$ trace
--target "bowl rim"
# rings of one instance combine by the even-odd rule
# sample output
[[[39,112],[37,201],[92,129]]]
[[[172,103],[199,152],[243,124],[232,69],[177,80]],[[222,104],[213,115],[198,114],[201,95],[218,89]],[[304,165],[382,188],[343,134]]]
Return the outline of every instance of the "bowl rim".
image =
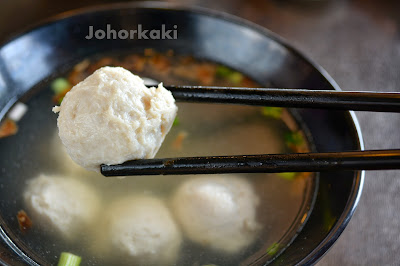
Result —
[[[221,11],[189,4],[172,3],[152,1],[148,1],[140,2],[120,2],[108,4],[91,5],[66,11],[60,13],[38,21],[10,36],[0,43],[0,49],[17,39],[33,31],[50,24],[56,23],[62,20],[81,15],[102,11],[124,9],[155,9],[173,11],[182,11],[194,13],[219,19],[254,30],[275,41],[284,47],[297,57],[309,64],[322,75],[335,90],[341,91],[340,87],[324,68],[315,62],[310,57],[291,45],[289,41],[268,29],[262,26],[243,18]],[[329,250],[339,237],[347,226],[355,211],[361,197],[365,179],[365,170],[360,171],[354,171],[353,185],[350,194],[343,212],[329,232],[321,242],[305,257],[297,265],[312,265],[319,261],[325,253]],[[35,261],[24,253],[8,236],[4,229],[0,225],[0,237],[10,248],[27,262],[33,265],[38,265]],[[364,150],[364,143],[360,126],[358,120],[354,111],[346,111],[349,113],[353,126],[354,135],[359,150]],[[3,262],[1,258],[0,262]]]

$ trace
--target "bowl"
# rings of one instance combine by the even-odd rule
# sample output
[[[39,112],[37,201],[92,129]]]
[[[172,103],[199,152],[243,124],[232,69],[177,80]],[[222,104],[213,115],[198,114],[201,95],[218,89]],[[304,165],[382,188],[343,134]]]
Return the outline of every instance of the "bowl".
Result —
[[[52,18],[8,41],[0,47],[0,118],[3,118],[12,105],[20,98],[30,94],[33,87],[54,77],[85,58],[112,51],[117,52],[152,48],[163,51],[171,50],[228,66],[241,72],[260,84],[268,84],[275,87],[341,90],[332,78],[320,67],[291,46],[284,40],[264,28],[230,15],[200,8],[186,7],[168,4],[147,2],[116,4],[92,7],[64,13]],[[273,256],[263,257],[248,263],[252,265],[281,265],[312,264],[318,261],[333,244],[344,230],[353,214],[360,198],[364,177],[364,171],[320,172],[312,207],[304,225],[295,228],[296,232],[288,241],[283,249]],[[363,150],[363,143],[357,120],[353,112],[303,109],[291,110],[311,136],[314,150],[321,152],[356,150]],[[29,264],[33,265],[49,263],[29,253],[29,248],[20,243],[11,232],[5,218],[6,213],[0,213],[0,235],[8,255],[0,259],[5,264]],[[144,29],[159,29],[161,25],[173,31],[168,36],[152,38],[148,36],[131,38],[120,31],[128,29],[136,29],[139,25]],[[4,172],[0,176],[0,193],[6,193],[8,181]],[[116,38],[107,35],[107,26],[118,32]],[[2,149],[0,157],[7,158],[7,150]],[[96,29],[103,29],[103,32],[94,33]],[[21,167],[15,161],[15,167]],[[89,33],[92,28],[93,36]]]

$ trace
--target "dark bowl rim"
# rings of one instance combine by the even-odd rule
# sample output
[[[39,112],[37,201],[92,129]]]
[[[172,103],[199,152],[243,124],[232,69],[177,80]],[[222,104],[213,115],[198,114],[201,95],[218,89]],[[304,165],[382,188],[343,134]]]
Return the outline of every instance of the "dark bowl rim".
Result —
[[[49,17],[31,25],[20,31],[8,38],[0,44],[0,50],[8,44],[32,31],[36,30],[49,24],[56,23],[61,20],[70,18],[75,16],[102,11],[132,8],[150,9],[171,10],[190,12],[221,19],[256,31],[280,44],[292,53],[315,68],[329,83],[335,90],[341,91],[341,88],[327,72],[327,71],[302,52],[291,45],[289,41],[268,29],[255,23],[234,15],[221,11],[213,10],[208,8],[186,4],[171,3],[151,1],[143,2],[120,2],[108,4],[93,5],[66,11]],[[365,171],[355,171],[354,180],[351,192],[343,212],[336,223],[323,240],[316,248],[298,263],[300,265],[306,264],[307,265],[314,264],[320,260],[325,253],[329,250],[345,229],[354,213],[361,197],[365,176]],[[354,136],[359,150],[364,150],[364,144],[360,126],[358,120],[354,111],[348,111],[353,125]],[[15,251],[20,250],[8,236],[0,225],[0,237]],[[28,257],[24,258],[36,264]],[[25,253],[21,251],[25,256]]]

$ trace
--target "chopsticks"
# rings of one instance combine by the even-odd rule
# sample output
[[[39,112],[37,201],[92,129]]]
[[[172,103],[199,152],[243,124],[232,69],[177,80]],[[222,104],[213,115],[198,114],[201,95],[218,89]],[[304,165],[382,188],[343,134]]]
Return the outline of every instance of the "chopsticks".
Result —
[[[266,173],[289,172],[311,172],[345,170],[373,170],[400,169],[400,148],[391,150],[375,150],[317,153],[268,154],[254,155],[191,157],[155,159],[145,159],[129,161],[118,165],[100,165],[101,173],[105,176],[162,175],[205,174],[232,173]],[[262,88],[214,87],[190,86],[164,86],[171,91],[176,101],[195,102],[258,105],[263,106],[307,108],[385,112],[400,112],[400,93],[361,92],[357,91],[348,92],[324,90],[288,89]]]
[[[177,101],[194,102],[220,103],[235,104],[241,104],[267,106],[282,107],[307,108],[313,108],[343,110],[365,111],[386,112],[400,112],[400,93],[365,92],[353,91],[316,90],[296,89],[253,88],[225,87],[182,86],[181,86],[164,86],[170,90]]]
[[[105,176],[122,176],[145,175],[173,175],[196,174],[246,173],[268,173],[291,172],[313,172],[343,170],[377,170],[400,169],[400,149],[394,149],[392,150],[374,150],[343,152],[315,153],[271,154],[253,155],[223,156],[199,157],[168,158],[164,159],[145,159],[129,161],[119,165],[101,165],[101,173]]]

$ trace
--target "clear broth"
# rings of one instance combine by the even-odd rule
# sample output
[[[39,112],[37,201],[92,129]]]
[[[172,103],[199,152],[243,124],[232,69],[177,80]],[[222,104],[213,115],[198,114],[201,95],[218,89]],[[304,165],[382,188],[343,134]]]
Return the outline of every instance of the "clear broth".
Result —
[[[97,240],[102,231],[101,222],[93,225],[92,230],[82,231],[80,237],[72,241],[65,239],[54,230],[34,219],[32,228],[26,234],[20,231],[16,217],[18,210],[27,210],[22,196],[28,181],[42,173],[47,174],[67,175],[81,180],[99,191],[105,207],[114,200],[126,195],[139,194],[154,195],[168,201],[179,184],[191,176],[155,176],[129,177],[124,179],[106,178],[96,173],[87,171],[74,164],[65,152],[57,134],[56,115],[51,112],[53,94],[49,87],[49,83],[42,83],[34,94],[25,101],[29,108],[27,113],[18,123],[19,130],[17,134],[0,140],[1,151],[0,210],[3,226],[6,231],[22,250],[41,264],[56,264],[61,252],[66,251],[82,256],[82,265],[129,265],[133,262],[128,259],[102,253]],[[173,126],[156,157],[164,157],[276,153],[292,152],[285,143],[284,133],[290,131],[288,127],[282,120],[265,117],[260,113],[260,107],[212,104],[178,103],[178,110],[179,125]],[[253,244],[234,255],[226,255],[184,240],[181,249],[177,265],[248,265],[261,258],[264,262],[273,258],[289,245],[303,225],[310,213],[315,192],[316,179],[313,175],[287,180],[276,174],[239,174],[251,181],[260,201],[257,211],[257,220],[263,227]],[[164,83],[173,84],[188,84],[188,80],[170,79]],[[146,69],[146,76],[158,80],[163,78]],[[176,144],[176,140],[183,131],[186,135],[180,146]],[[220,81],[218,85],[232,85]],[[100,216],[99,221],[105,218]]]

